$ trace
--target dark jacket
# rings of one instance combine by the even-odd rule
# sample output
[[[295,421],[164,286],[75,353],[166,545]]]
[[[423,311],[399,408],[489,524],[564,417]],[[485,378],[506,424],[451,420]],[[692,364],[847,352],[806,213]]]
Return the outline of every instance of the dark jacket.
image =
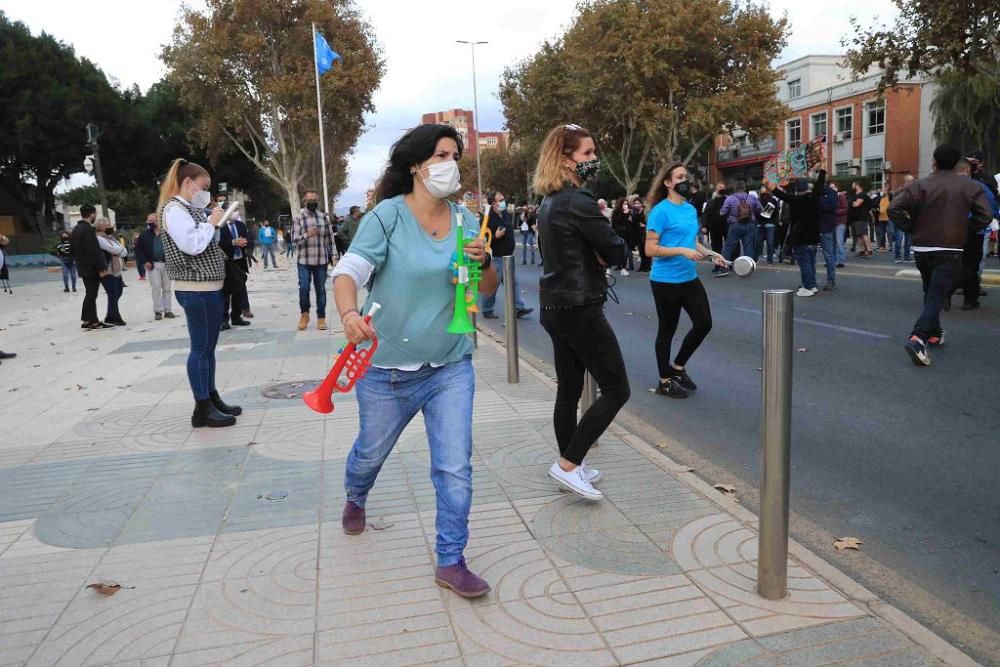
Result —
[[[791,193],[779,187],[774,190],[773,194],[787,204],[790,210],[791,227],[788,233],[787,242],[791,248],[814,245],[819,244],[819,222],[821,198],[826,189],[826,171],[822,169],[812,191]]]
[[[616,207],[612,214],[611,223],[612,227],[616,233],[624,239],[629,238],[630,229],[632,216],[631,211],[627,213],[623,211],[620,207]]]
[[[232,235],[229,228],[229,223],[219,228],[220,233],[219,244],[229,259],[233,260],[236,247],[233,242],[235,240]],[[249,240],[249,233],[246,225],[243,221],[237,220],[233,222],[237,231],[237,238],[241,238]],[[248,242],[247,246],[241,249],[243,254],[244,259],[248,258],[251,252],[251,246]]]
[[[141,233],[136,242],[134,249],[136,262],[140,264],[155,262],[155,244],[156,236],[154,232],[147,227],[145,231]]]
[[[598,255],[608,266],[622,266],[625,259],[625,244],[600,211],[593,195],[587,189],[569,186],[545,197],[538,211],[538,233],[539,245],[543,250],[543,272],[540,282],[540,304],[542,308],[567,307],[601,304],[606,300],[608,287],[604,268],[597,260]]]
[[[107,261],[104,253],[101,249],[97,239],[96,232],[92,224],[80,220],[74,228],[71,234],[71,243],[78,270],[80,277],[93,278],[98,278],[100,273],[107,270]]]
[[[839,204],[839,198],[838,193],[829,187],[825,187],[820,198],[819,231],[821,234],[834,232],[838,223],[837,219]]]
[[[721,228],[723,232],[727,224],[726,216],[721,214],[721,210],[726,200],[726,195],[718,195],[709,200],[706,207],[705,216],[705,224],[711,229],[717,229]]]
[[[890,220],[904,230],[911,231],[913,246],[952,248],[958,250],[965,247],[970,229],[976,233],[990,224],[992,217],[985,192],[979,183],[970,178],[959,175],[949,170],[939,170],[926,177],[908,184],[893,198],[888,211]]]
[[[491,244],[491,248],[494,257],[500,257],[514,255],[516,244],[515,231],[509,211],[498,212],[491,207],[489,214],[488,228],[493,232],[493,239]],[[505,231],[504,236],[497,238],[497,232],[502,227]]]
[[[836,225],[846,225],[848,221],[848,209],[849,207],[847,193],[842,191],[837,193],[837,207],[835,213],[835,219]]]

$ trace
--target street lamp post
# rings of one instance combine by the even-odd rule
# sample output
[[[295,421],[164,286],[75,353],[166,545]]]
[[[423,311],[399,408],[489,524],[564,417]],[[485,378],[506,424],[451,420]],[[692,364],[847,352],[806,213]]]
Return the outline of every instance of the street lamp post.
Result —
[[[474,102],[474,148],[476,157],[477,175],[478,180],[477,189],[477,201],[480,211],[483,211],[482,184],[482,177],[480,165],[479,144],[478,145],[479,134],[478,125],[479,121],[478,110],[478,102],[476,78],[475,53],[475,46],[480,45],[488,44],[488,41],[475,41],[455,40],[460,44],[467,44],[470,46],[472,61],[473,88]]]
[[[98,192],[103,218],[109,217],[103,176],[99,154],[99,150],[98,137],[100,133],[97,127],[94,123],[89,123],[86,127],[87,135],[87,146],[93,151],[92,156],[87,156],[84,162],[85,169],[89,174],[92,170],[96,177]]]

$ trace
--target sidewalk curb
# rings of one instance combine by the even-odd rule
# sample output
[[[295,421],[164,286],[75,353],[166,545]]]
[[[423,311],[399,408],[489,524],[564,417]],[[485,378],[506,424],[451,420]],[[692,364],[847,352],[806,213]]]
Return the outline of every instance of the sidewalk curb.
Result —
[[[946,664],[962,667],[976,667],[980,664],[900,609],[886,602],[824,559],[793,539],[789,538],[789,554],[797,559],[802,565],[827,582],[859,607],[893,627],[931,655]],[[689,468],[679,464],[659,449],[619,424],[616,419],[609,430],[654,464],[684,483],[724,511],[730,513],[755,534],[758,527],[758,516],[730,498],[721,494]],[[519,361],[522,367],[554,391],[558,385],[538,367],[544,363],[532,354],[519,349]],[[506,350],[504,345],[491,331],[479,329],[480,339],[491,343],[501,350]]]
[[[994,270],[984,270],[981,277],[981,281],[982,285],[1000,286],[1000,271]],[[920,275],[919,271],[915,269],[905,269],[898,271],[895,275],[896,277],[907,278],[912,278],[919,279]]]

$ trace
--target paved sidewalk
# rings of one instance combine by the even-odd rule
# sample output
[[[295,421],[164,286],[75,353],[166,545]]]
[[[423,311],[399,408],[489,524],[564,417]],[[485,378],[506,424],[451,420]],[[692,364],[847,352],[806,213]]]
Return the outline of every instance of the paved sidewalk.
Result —
[[[131,275],[122,306],[129,328],[85,333],[78,330],[79,295],[64,295],[57,280],[23,285],[14,298],[0,301],[0,349],[19,352],[0,372],[0,665],[401,665],[431,663],[462,665],[609,665],[643,663],[666,665],[891,665],[970,664],[961,654],[794,544],[787,600],[772,603],[754,595],[756,539],[751,514],[619,427],[603,438],[587,461],[604,472],[605,503],[592,504],[560,492],[544,473],[556,453],[550,422],[555,389],[542,375],[522,366],[521,384],[507,385],[504,352],[483,336],[477,358],[474,487],[468,563],[494,586],[486,599],[468,602],[433,585],[434,497],[421,418],[406,430],[368,501],[369,530],[359,537],[346,537],[340,529],[344,461],[359,425],[354,395],[334,395],[336,411],[326,417],[305,409],[298,395],[326,375],[340,332],[294,331],[297,312],[293,271],[252,273],[253,327],[222,334],[217,375],[223,396],[245,407],[236,428],[191,431],[191,399],[184,371],[186,336],[183,318],[153,322],[147,286]],[[84,587],[96,581],[123,585],[109,598]]]

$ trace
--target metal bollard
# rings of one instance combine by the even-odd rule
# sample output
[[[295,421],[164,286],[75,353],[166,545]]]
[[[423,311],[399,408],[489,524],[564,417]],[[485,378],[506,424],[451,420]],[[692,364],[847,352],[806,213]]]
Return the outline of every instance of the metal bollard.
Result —
[[[598,389],[596,381],[589,372],[585,372],[583,392],[581,396],[579,407],[581,417],[596,400],[598,396]]]
[[[508,383],[513,384],[519,383],[519,366],[517,328],[518,322],[516,309],[515,256],[504,256],[503,261],[505,300],[505,322],[506,344],[508,375]]]
[[[777,600],[785,598],[787,585],[791,408],[793,347],[793,294],[791,290],[764,290],[762,294],[762,355],[762,401],[760,502],[757,593],[766,599]]]

